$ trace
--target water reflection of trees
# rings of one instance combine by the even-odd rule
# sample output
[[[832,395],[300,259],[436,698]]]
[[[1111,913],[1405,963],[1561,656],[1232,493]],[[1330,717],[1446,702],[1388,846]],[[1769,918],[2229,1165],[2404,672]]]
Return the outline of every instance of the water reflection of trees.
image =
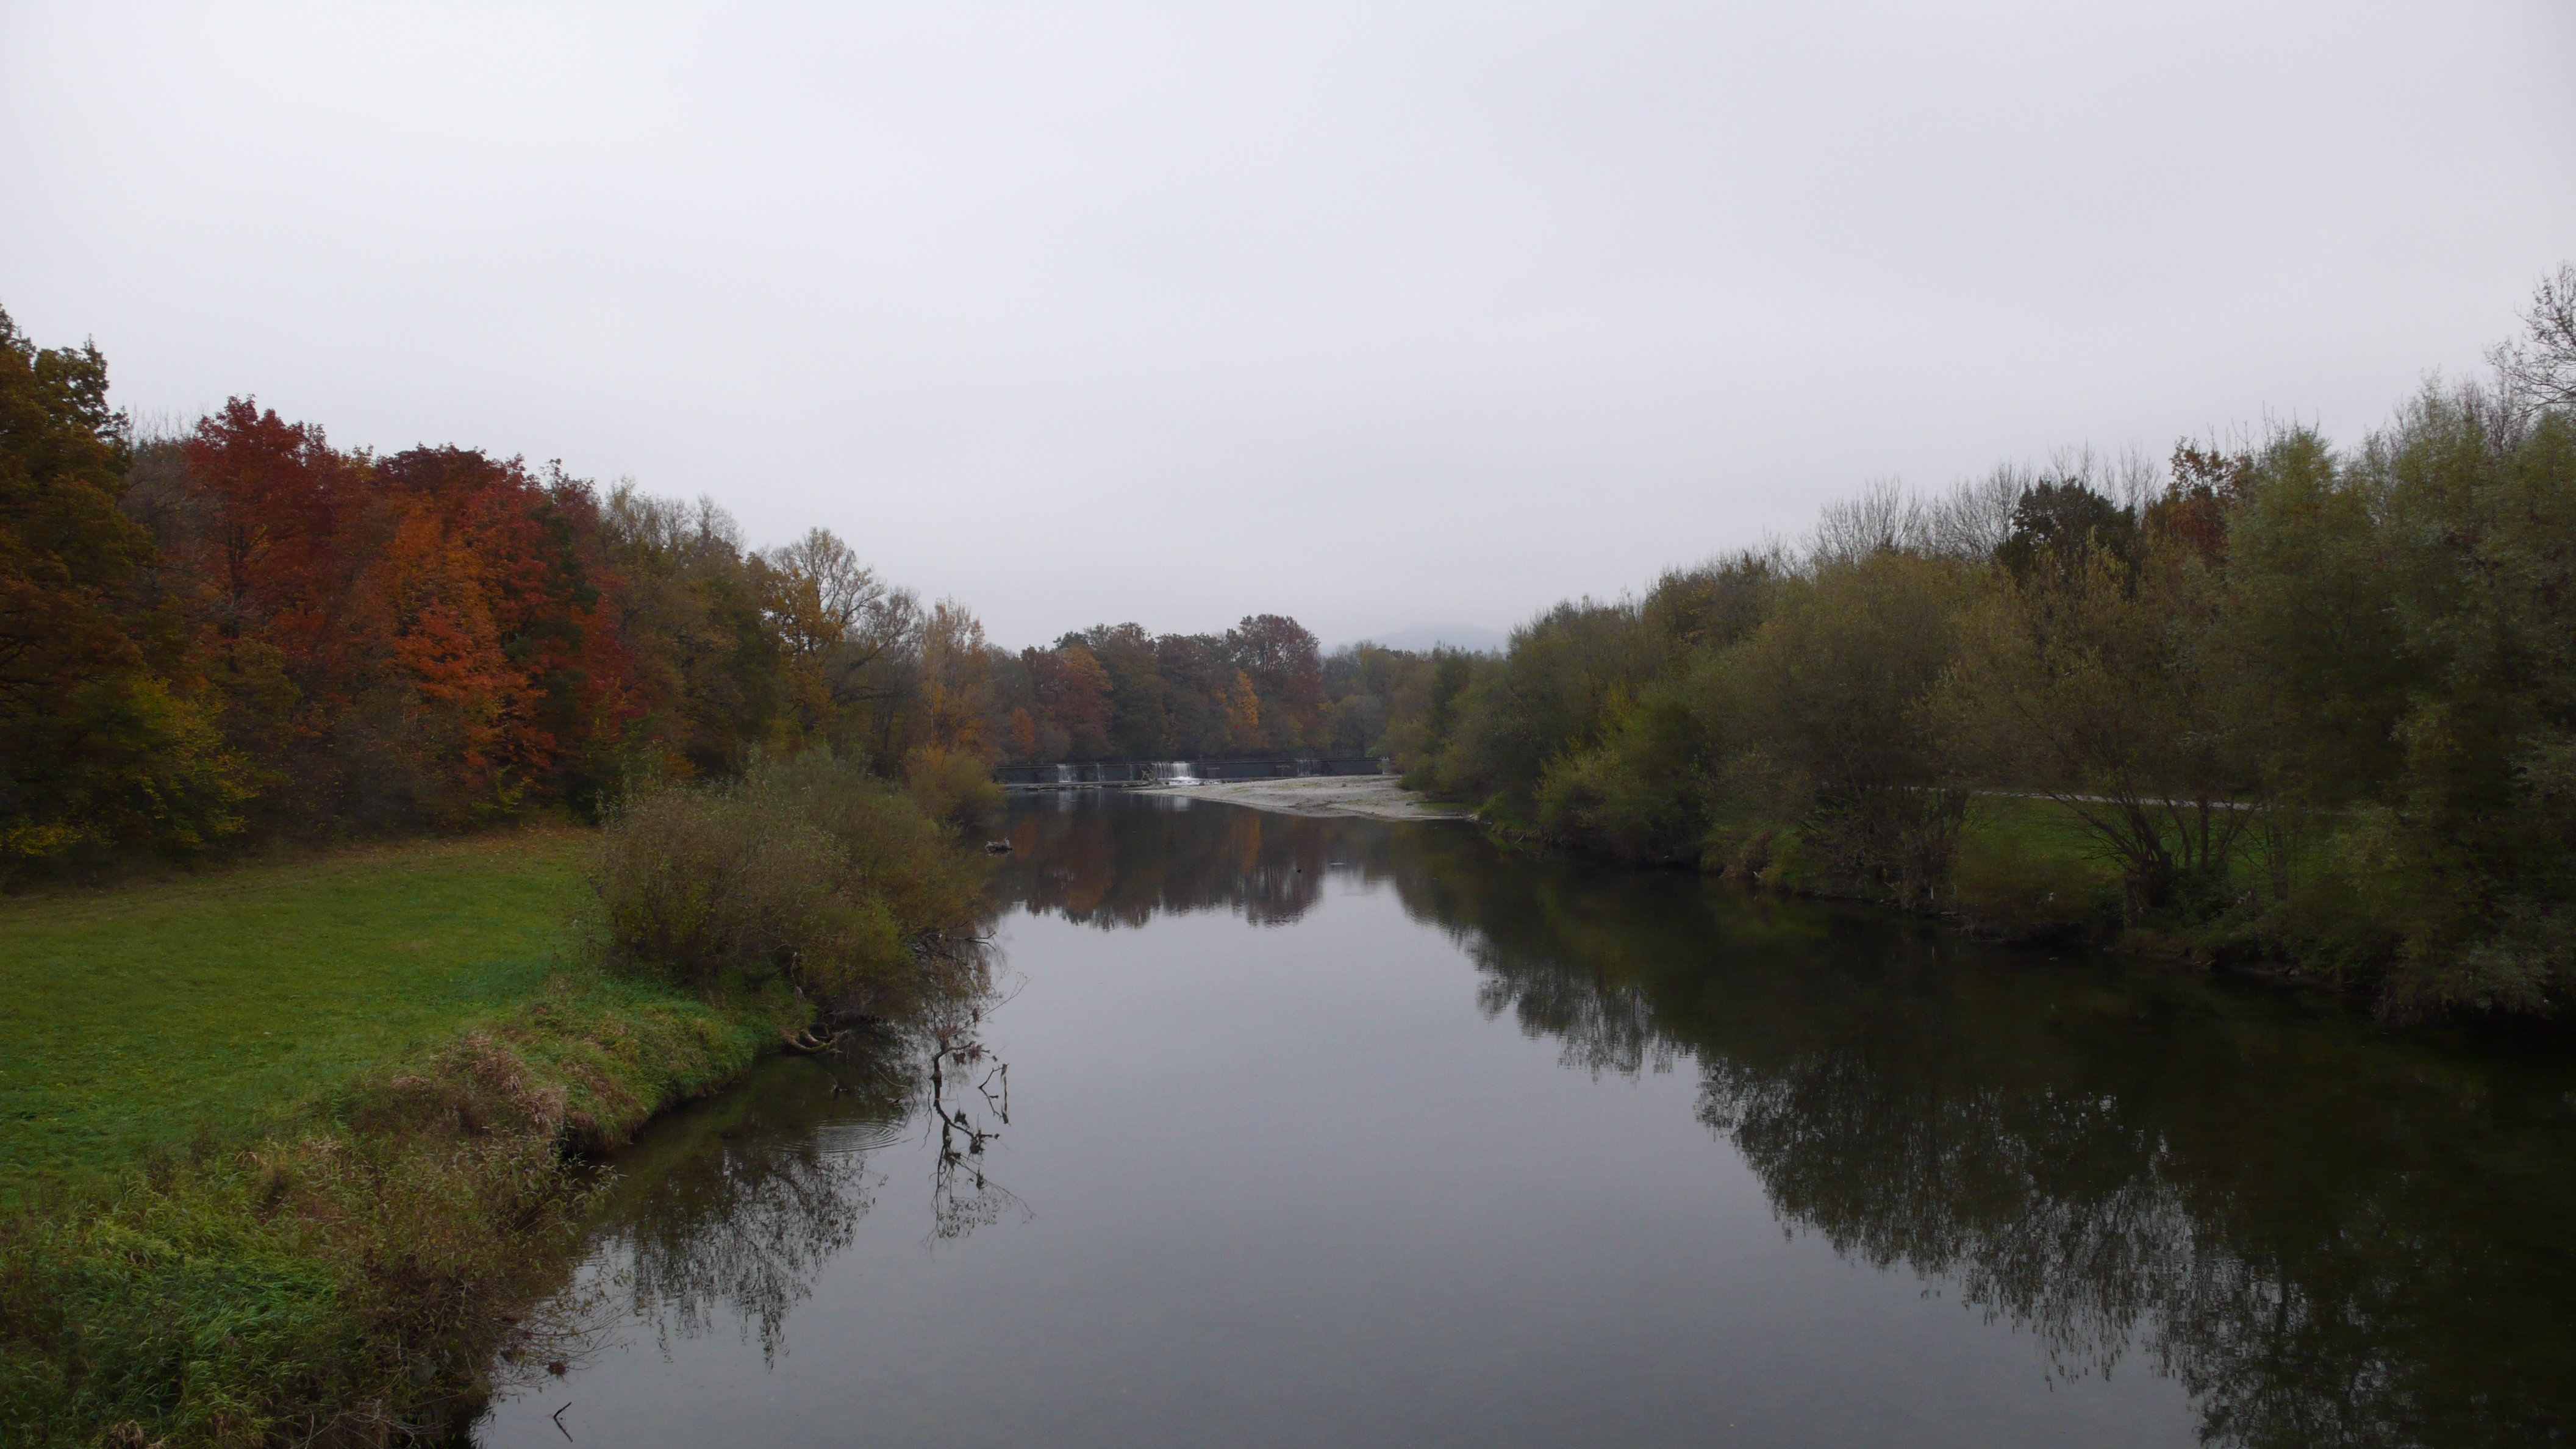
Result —
[[[2339,1009],[2187,977],[1982,951],[1939,929],[1866,912],[1743,897],[1685,876],[1590,868],[1500,853],[1472,832],[1210,810],[1149,812],[1115,801],[1018,815],[1007,900],[1105,926],[1138,924],[1161,911],[1233,910],[1258,923],[1292,920],[1314,905],[1327,870],[1392,880],[1408,913],[1455,939],[1481,969],[1481,1006],[1561,1045],[1565,1064],[1594,1074],[1697,1069],[1703,1122],[1735,1144],[1781,1215],[1856,1260],[1934,1278],[1975,1310],[2035,1335],[2052,1374],[2106,1373],[2126,1363],[2172,1375],[2192,1393],[2207,1442],[2258,1446],[2526,1443],[2576,1431],[2576,1267],[2563,1247],[2560,1207],[2576,1195],[2565,1070],[2502,1046],[2477,1051],[2378,1033]]]
[[[2563,1205],[2576,1196],[2566,1069],[2521,1053],[2381,1035],[2342,1011],[2186,977],[1985,952],[1937,929],[1861,911],[1739,897],[1684,875],[1602,870],[1499,853],[1473,832],[1119,802],[1015,813],[1002,901],[1111,928],[1167,911],[1234,911],[1259,924],[1298,919],[1334,871],[1392,883],[1406,911],[1456,940],[1480,968],[1479,1002],[1590,1073],[1698,1072],[1700,1118],[1757,1172],[1777,1213],[1854,1260],[1924,1274],[1983,1314],[2034,1334],[2053,1374],[2150,1367],[2187,1387],[2207,1442],[2250,1446],[2547,1443],[2576,1430],[2576,1260],[2565,1249]],[[783,1062],[659,1136],[671,1169],[633,1174],[619,1232],[635,1303],[667,1331],[704,1332],[722,1308],[770,1348],[820,1262],[843,1247],[884,1185],[848,1146],[913,1130],[931,1135],[933,1240],[1027,1210],[982,1171],[991,1134],[1007,1126],[1006,1076],[973,1053],[973,1008],[960,1025],[881,1058],[895,1065],[838,1093],[812,1062]]]
[[[626,1161],[617,1205],[601,1244],[628,1310],[664,1339],[702,1337],[726,1314],[772,1359],[780,1347],[788,1314],[808,1298],[821,1265],[848,1247],[873,1201],[864,1154],[831,1125],[902,1119],[910,1085],[892,1071],[856,1072],[854,1091],[804,1059],[769,1063],[746,1087],[669,1123]]]
[[[928,1130],[936,1139],[932,1184],[932,1239],[954,1241],[1012,1215],[1024,1221],[1034,1214],[1024,1201],[991,1177],[985,1151],[1009,1125],[1009,1066],[991,1054],[976,1034],[982,1018],[980,1009],[964,1022],[933,1023],[928,1048]]]
[[[1337,870],[1374,874],[1369,859],[1383,860],[1390,831],[1368,823],[1276,814],[1170,796],[1125,797],[1097,792],[1064,792],[1037,797],[1010,815],[1009,835],[1014,847],[996,875],[995,898],[999,904],[1108,929],[1140,926],[1156,915],[1227,911],[1263,927],[1294,922],[1317,904],[1328,873]]]
[[[786,1320],[806,1300],[823,1265],[847,1248],[890,1181],[867,1166],[870,1151],[919,1135],[933,1144],[925,1193],[933,1240],[953,1240],[989,1223],[1030,1215],[1026,1204],[990,1177],[985,1152],[1008,1124],[1008,1069],[977,1036],[988,1002],[959,1002],[906,1033],[857,1033],[831,1055],[772,1060],[740,1088],[668,1119],[624,1158],[595,1261],[622,1308],[663,1339],[702,1337],[727,1317],[772,1360],[783,1345]]]
[[[1453,934],[1482,968],[1481,1004],[1563,1044],[1568,1066],[1624,1074],[1697,1064],[1703,1121],[1735,1143],[1781,1214],[1854,1259],[1940,1279],[1972,1307],[2036,1335],[2054,1373],[2106,1372],[2128,1360],[2174,1375],[2193,1395],[2207,1442],[2253,1445],[2523,1443],[2576,1429],[2570,1266],[2552,1221],[2571,1190],[2563,1071],[2504,1049],[2472,1053],[2378,1034],[2341,1012],[2194,979],[1987,953],[1931,928],[1859,912],[1739,897],[1690,879],[1513,859],[1458,833],[1408,832],[1389,862],[1407,910]]]

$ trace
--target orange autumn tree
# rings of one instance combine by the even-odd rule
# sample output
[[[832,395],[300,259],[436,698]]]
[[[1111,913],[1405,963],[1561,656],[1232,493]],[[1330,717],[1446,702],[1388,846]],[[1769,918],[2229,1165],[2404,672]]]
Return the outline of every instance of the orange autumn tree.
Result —
[[[317,750],[349,706],[350,579],[356,568],[343,535],[349,512],[366,496],[367,465],[332,451],[318,426],[286,422],[249,399],[237,398],[202,420],[178,448],[188,499],[186,526],[161,540],[165,557],[197,587],[178,591],[199,638],[195,662],[223,706],[224,733],[256,766],[271,811],[328,809],[339,794],[329,771],[313,768],[329,752]]]
[[[986,724],[991,710],[991,665],[984,627],[963,604],[953,599],[940,599],[924,619],[921,642],[921,685],[926,739],[920,747],[977,757],[989,764],[994,753]]]
[[[1291,617],[1267,614],[1244,617],[1224,640],[1243,677],[1249,679],[1259,699],[1261,720],[1271,748],[1302,748],[1319,737],[1324,704],[1320,650],[1315,636]]]
[[[964,824],[981,820],[999,809],[1000,794],[989,773],[999,750],[991,731],[994,660],[982,625],[964,605],[953,599],[940,599],[922,618],[918,648],[919,738],[905,756],[905,777],[916,795],[937,815]]]
[[[551,756],[551,742],[528,718],[529,681],[503,651],[484,589],[481,563],[437,511],[422,509],[402,514],[362,585],[374,626],[367,641],[379,679],[373,704],[394,711],[413,798],[434,820],[453,824],[514,805]]]
[[[622,724],[643,712],[607,600],[605,571],[583,553],[584,525],[595,538],[596,512],[586,488],[558,478],[552,488],[536,482],[518,461],[496,461],[475,450],[422,447],[380,462],[365,528],[374,545],[355,589],[365,624],[356,648],[366,662],[358,732],[385,743],[396,768],[379,787],[397,791],[430,820],[454,826],[516,808],[534,787],[559,790],[608,777]]]
[[[1248,675],[1237,668],[1231,682],[1219,695],[1225,726],[1224,745],[1230,750],[1251,751],[1260,749],[1265,744],[1258,695]]]
[[[233,398],[221,411],[202,420],[182,446],[182,455],[208,515],[202,536],[214,627],[229,668],[242,669],[245,640],[264,654],[273,649],[283,664],[309,681],[330,649],[332,626],[346,596],[348,570],[339,551],[341,514],[363,486],[364,467],[331,451],[319,427],[284,422],[273,410],[262,412],[251,399]]]

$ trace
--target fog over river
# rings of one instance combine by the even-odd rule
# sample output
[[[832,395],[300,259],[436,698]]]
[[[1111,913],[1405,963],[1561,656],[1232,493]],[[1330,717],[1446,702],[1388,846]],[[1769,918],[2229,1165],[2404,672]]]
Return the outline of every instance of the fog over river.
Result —
[[[1865,909],[1750,896],[1688,874],[1619,870],[1499,849],[1467,824],[1289,817],[1206,801],[1086,792],[1015,800],[992,922],[1002,1000],[973,1030],[767,1063],[746,1085],[670,1116],[625,1154],[580,1283],[597,1346],[491,1410],[473,1431],[484,1446],[591,1445],[2442,1445],[2551,1443],[2576,1433],[2576,1076],[2535,1041],[2379,1028],[2328,998],[2103,959],[1984,948],[1943,927]]]

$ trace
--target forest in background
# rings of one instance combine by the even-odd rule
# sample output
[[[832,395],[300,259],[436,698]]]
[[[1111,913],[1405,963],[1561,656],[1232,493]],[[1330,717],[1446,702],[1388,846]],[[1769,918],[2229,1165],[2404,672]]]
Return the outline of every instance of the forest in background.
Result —
[[[995,762],[1370,750],[1384,734],[1385,653],[1324,663],[1313,635],[1289,617],[1254,614],[1223,634],[1151,634],[1135,623],[1096,626],[1017,654],[993,646],[967,606],[889,584],[828,529],[756,549],[714,501],[678,502],[455,446],[377,454],[333,448],[322,429],[236,399],[181,434],[138,438],[109,400],[106,362],[95,347],[38,349],[0,313],[0,873],[82,866],[134,852],[194,854],[244,840],[468,828],[551,807],[592,814],[639,781],[737,776],[754,755],[822,747],[907,783],[939,812],[964,816],[988,801]]]
[[[2389,1011],[2553,1009],[2576,973],[2576,671],[2568,604],[2576,519],[2576,269],[2564,268],[2534,296],[2528,336],[2497,349],[2492,380],[2429,386],[2354,448],[2291,424],[2252,438],[2185,440],[2162,464],[2075,451],[1922,497],[1885,485],[1827,509],[1812,536],[1669,571],[1639,598],[1565,601],[1516,630],[1501,654],[1320,648],[1292,617],[1254,614],[1223,634],[1152,634],[1136,623],[1099,624],[1017,653],[993,647],[967,606],[888,584],[828,530],[756,549],[712,500],[683,503],[449,446],[374,456],[238,399],[180,436],[131,437],[96,348],[38,349],[0,316],[0,869],[20,873],[140,851],[199,853],[231,840],[467,827],[544,807],[596,812],[638,781],[737,777],[755,756],[828,745],[962,822],[989,804],[994,763],[1301,753],[1392,755],[1415,786],[1478,805],[1487,819],[1597,853],[1960,915],[2008,934],[2122,936],[2211,958],[2286,960],[2369,990]]]

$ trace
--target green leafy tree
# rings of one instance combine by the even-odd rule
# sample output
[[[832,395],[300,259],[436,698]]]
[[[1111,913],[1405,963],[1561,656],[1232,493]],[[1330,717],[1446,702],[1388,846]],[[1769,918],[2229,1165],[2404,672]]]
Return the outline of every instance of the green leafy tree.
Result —
[[[1824,879],[1910,904],[1927,903],[1947,880],[1967,797],[1953,786],[1932,695],[1954,660],[1961,618],[1979,583],[1973,571],[1958,562],[1884,549],[1848,562],[1830,563],[1784,585],[1762,625],[1700,676],[1698,707],[1719,758],[1714,811],[1731,814],[1740,791],[1756,814],[1796,827],[1799,850]]]
[[[1587,599],[1560,604],[1516,631],[1504,656],[1476,669],[1458,699],[1458,718],[1440,758],[1437,781],[1443,790],[1464,799],[1488,799],[1511,814],[1531,812],[1541,778],[1552,761],[1598,744],[1605,724],[1661,669],[1664,651],[1642,624],[1634,602],[1605,603]]]
[[[239,807],[248,795],[239,758],[224,747],[200,700],[150,671],[141,643],[147,625],[131,588],[137,569],[151,558],[151,538],[119,508],[128,456],[123,418],[108,407],[106,365],[96,348],[38,350],[0,311],[0,868],[107,847],[195,849],[240,828]]]
[[[2123,870],[2131,913],[2163,909],[2184,893],[2203,906],[2224,890],[2228,868],[2251,817],[2249,771],[2228,727],[2226,683],[2209,646],[2220,583],[2180,539],[2139,545],[2127,534],[2090,526],[2083,533],[2061,532],[2002,576],[1963,623],[1959,659],[1939,690],[1938,704],[1955,756],[1974,778],[1993,788],[2034,792],[2057,802]],[[2115,540],[2140,555],[2129,559],[2105,540]]]
[[[2345,806],[2320,864],[2286,921],[2293,940],[2320,955],[2386,971],[2386,1001],[2399,1012],[2463,1005],[2541,1011],[2562,1000],[2576,980],[2576,802],[2570,790],[2576,723],[2576,428],[2564,410],[2521,416],[2507,401],[2479,388],[2427,391],[2350,463],[2343,489],[2364,504],[2374,527],[2361,557],[2377,583],[2372,631],[2388,636],[2384,658],[2360,662],[2346,642],[2300,672],[2323,719],[2347,727],[2318,733],[2313,754],[2335,770],[2318,779],[2317,799]],[[2276,647],[2260,661],[2300,669],[2302,650],[2276,626],[2265,635]],[[2384,720],[2384,739],[2362,733]]]

